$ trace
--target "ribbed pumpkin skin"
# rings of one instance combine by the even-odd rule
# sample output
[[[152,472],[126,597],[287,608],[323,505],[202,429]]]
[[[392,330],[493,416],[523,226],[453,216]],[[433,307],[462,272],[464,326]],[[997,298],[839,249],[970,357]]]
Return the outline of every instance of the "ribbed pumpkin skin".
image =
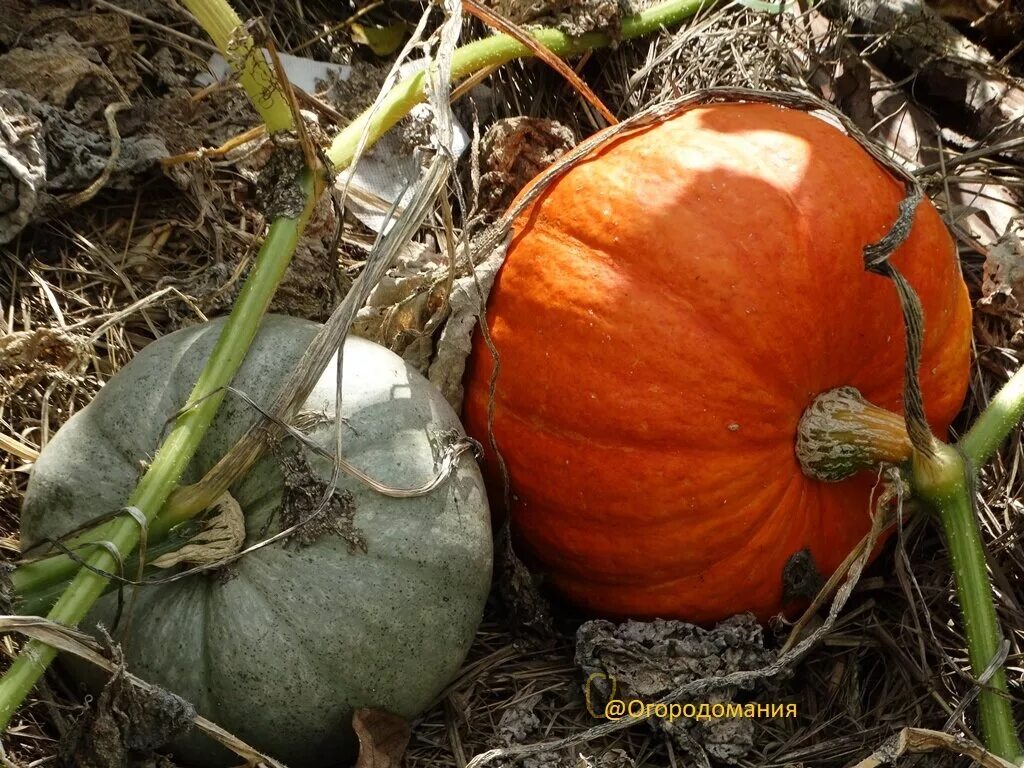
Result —
[[[488,305],[489,328],[502,362],[495,392],[493,433],[508,467],[513,499],[511,523],[527,555],[555,588],[588,612],[610,616],[671,617],[706,623],[746,610],[765,620],[782,609],[782,571],[791,554],[808,547],[823,574],[831,574],[869,528],[869,498],[876,479],[869,472],[835,485],[804,477],[793,453],[798,420],[816,394],[850,384],[879,406],[901,411],[904,338],[896,293],[889,280],[864,273],[861,248],[887,233],[904,190],[852,140],[814,115],[764,104],[721,104],[690,109],[662,123],[613,139],[550,185],[519,219]],[[951,240],[935,209],[927,201],[919,209],[911,236],[893,259],[920,295],[927,318],[921,381],[929,419],[935,432],[943,436],[965,395],[969,366],[970,306]],[[478,332],[467,376],[464,419],[469,433],[487,444],[486,414],[492,359]],[[491,493],[501,493],[494,455],[490,455]]]

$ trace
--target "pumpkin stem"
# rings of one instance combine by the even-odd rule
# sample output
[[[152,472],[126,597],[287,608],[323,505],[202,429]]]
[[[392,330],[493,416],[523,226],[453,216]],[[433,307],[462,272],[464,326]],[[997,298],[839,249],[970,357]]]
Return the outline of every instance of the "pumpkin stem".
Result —
[[[863,470],[875,467],[880,463],[901,464],[910,459],[913,452],[913,446],[907,432],[906,424],[902,416],[869,403],[854,387],[844,386],[819,394],[804,413],[798,425],[796,453],[804,475],[826,482],[839,482]]]
[[[957,448],[935,441],[931,455],[915,450],[911,465],[913,492],[938,517],[950,555],[962,616],[971,670],[979,686],[978,707],[984,744],[991,752],[1015,764],[1021,764],[1022,748],[1018,738],[1007,687],[1006,672],[1001,658],[1004,642],[997,614],[975,507],[974,473],[970,468],[970,463]]]

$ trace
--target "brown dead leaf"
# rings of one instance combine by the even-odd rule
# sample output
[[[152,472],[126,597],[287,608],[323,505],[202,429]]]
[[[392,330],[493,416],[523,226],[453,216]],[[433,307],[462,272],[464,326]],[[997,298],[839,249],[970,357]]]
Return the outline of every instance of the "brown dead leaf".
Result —
[[[980,244],[987,247],[1014,237],[1014,223],[1024,222],[1024,210],[1009,189],[996,182],[983,182],[961,179],[955,175],[948,178],[951,209],[950,213],[958,226]],[[965,172],[970,179],[971,172],[968,168]]]
[[[64,44],[70,39],[81,45],[92,60],[102,63],[125,91],[132,94],[142,82],[134,61],[135,53],[127,17],[117,13],[88,13],[82,14],[68,13],[67,8],[44,6],[34,9],[21,28],[22,33],[18,41],[19,45],[42,51],[48,50],[52,44]]]
[[[982,289],[982,297],[978,303],[978,310],[1001,317],[1019,317],[1024,311],[1024,248],[1019,231],[1009,233],[988,250],[984,266]]]
[[[410,728],[407,722],[402,718],[384,711],[370,708],[360,708],[353,715],[352,725],[358,738],[360,748],[355,768],[399,768],[410,738]]]

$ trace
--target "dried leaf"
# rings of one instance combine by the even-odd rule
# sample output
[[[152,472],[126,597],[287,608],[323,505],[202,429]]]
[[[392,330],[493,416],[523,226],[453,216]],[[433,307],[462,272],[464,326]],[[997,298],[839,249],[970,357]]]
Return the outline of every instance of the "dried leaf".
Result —
[[[179,550],[165,554],[153,560],[151,564],[160,568],[170,568],[183,563],[192,566],[209,565],[220,561],[240,551],[244,545],[246,533],[245,528],[244,515],[239,503],[227,491],[213,504],[217,514],[205,521],[202,530]]]
[[[370,708],[361,708],[353,714],[352,726],[358,738],[360,748],[355,768],[399,768],[410,737],[410,728],[407,722],[402,718],[384,711]]]
[[[1024,309],[1024,246],[1019,235],[1009,234],[989,249],[984,266],[982,289],[982,297],[978,303],[978,308],[983,312],[1003,317],[1017,317],[1019,323],[1019,317]]]
[[[67,106],[71,96],[83,81],[91,79],[104,81],[107,76],[103,69],[92,63],[84,50],[69,44],[44,51],[16,48],[0,57],[0,69],[3,73],[2,82],[4,86],[24,92],[44,102],[57,107]]]

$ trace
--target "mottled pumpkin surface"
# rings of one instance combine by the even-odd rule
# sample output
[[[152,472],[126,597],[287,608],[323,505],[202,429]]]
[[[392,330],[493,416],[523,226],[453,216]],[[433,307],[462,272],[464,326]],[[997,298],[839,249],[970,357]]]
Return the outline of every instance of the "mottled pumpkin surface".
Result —
[[[350,724],[353,707],[372,706],[410,717],[419,713],[455,675],[470,645],[487,596],[491,569],[490,519],[480,473],[472,458],[464,453],[452,478],[429,496],[410,499],[387,498],[342,473],[338,487],[352,494],[355,530],[367,551],[353,551],[341,537],[329,533],[307,547],[273,545],[247,555],[223,572],[140,589],[134,595],[127,635],[122,637],[130,671],[187,698],[204,715],[261,749],[293,766],[337,765],[355,746]],[[92,403],[67,423],[47,445],[34,469],[22,515],[22,540],[26,546],[123,505],[137,480],[140,461],[150,458],[168,418],[182,406],[224,323],[216,321],[167,335],[147,347],[105,386]],[[437,473],[445,441],[463,432],[455,414],[433,386],[390,351],[362,339],[349,339],[344,349],[343,442],[346,459],[379,481],[397,488],[419,487]],[[233,384],[266,407],[318,328],[307,321],[278,316],[267,318]],[[231,492],[244,510],[248,544],[281,529],[282,478],[279,462],[273,457],[261,461]],[[217,460],[256,418],[252,408],[229,394],[184,480],[194,481]],[[309,434],[324,447],[332,447],[336,364],[332,362],[304,405],[307,422],[320,422]],[[178,753],[190,763],[234,766],[239,762],[197,735],[178,745]],[[89,624],[113,622],[117,596],[107,595],[90,615]],[[331,476],[326,461],[311,463],[322,479]],[[295,444],[287,441],[278,450],[295,450]]]
[[[782,608],[782,569],[791,555],[807,547],[823,574],[832,573],[869,528],[869,497],[876,478],[868,473],[834,485],[805,478],[793,452],[800,415],[817,394],[840,385],[856,386],[871,402],[900,411],[905,337],[893,284],[863,271],[862,248],[888,232],[904,190],[851,139],[813,115],[767,104],[723,104],[690,109],[662,123],[614,138],[547,188],[517,221],[505,264],[490,297],[487,317],[501,363],[495,391],[493,432],[511,480],[513,528],[527,556],[558,590],[592,614],[675,617],[707,623],[747,609],[765,620]],[[930,202],[920,205],[911,237],[893,258],[922,298],[926,324],[922,377],[927,414],[935,431],[943,436],[965,395],[969,364],[970,306],[951,239]],[[478,333],[468,374],[464,419],[470,432],[487,444],[486,414],[492,358]],[[492,454],[490,475],[500,482]]]

